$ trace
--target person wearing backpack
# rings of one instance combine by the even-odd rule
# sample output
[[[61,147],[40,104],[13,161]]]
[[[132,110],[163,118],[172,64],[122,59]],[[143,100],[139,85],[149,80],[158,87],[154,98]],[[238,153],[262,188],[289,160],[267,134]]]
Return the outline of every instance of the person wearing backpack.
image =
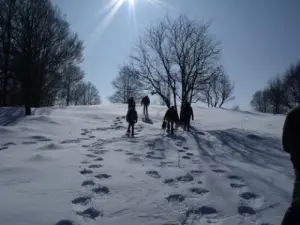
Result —
[[[129,111],[130,107],[134,107],[135,109],[135,101],[133,97],[130,97],[127,102],[128,104],[128,109]]]
[[[183,129],[189,131],[190,131],[190,121],[191,119],[194,120],[194,117],[193,110],[189,102],[187,102],[184,106],[182,110]]]
[[[134,135],[134,126],[136,122],[137,124],[138,118],[137,112],[135,108],[136,107],[131,106],[128,111],[126,117],[126,121],[128,122],[128,126],[127,133],[129,134],[131,129],[131,133],[133,137]]]
[[[292,198],[292,202],[290,206],[287,210],[283,219],[282,225],[295,225],[300,223],[300,142],[299,138],[300,132],[300,106],[298,106],[291,110],[287,115],[284,123],[282,137],[282,143],[284,151],[290,154],[291,161],[293,165],[295,173],[295,178]]]
[[[148,119],[149,118],[148,113],[148,108],[150,104],[150,100],[148,96],[144,96],[146,97],[143,97],[141,101],[141,105],[143,106],[143,114],[145,118],[146,119]]]
[[[164,129],[167,128],[167,132],[169,133],[170,131],[172,135],[174,132],[174,127],[175,123],[177,123],[179,119],[178,116],[175,106],[171,106],[166,112],[163,120],[164,121],[162,125],[163,130]]]

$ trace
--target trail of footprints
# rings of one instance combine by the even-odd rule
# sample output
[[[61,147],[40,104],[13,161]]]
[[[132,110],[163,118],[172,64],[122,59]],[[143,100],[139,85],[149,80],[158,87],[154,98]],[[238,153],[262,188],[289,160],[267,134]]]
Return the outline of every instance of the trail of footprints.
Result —
[[[95,173],[95,170],[100,170],[104,166],[99,162],[103,161],[103,156],[107,151],[102,148],[105,141],[98,140],[98,142],[93,146],[85,145],[81,147],[87,148],[88,153],[84,155],[88,158],[80,163],[86,167],[79,171],[82,175],[88,178],[82,182],[81,186],[91,191],[91,194],[77,197],[73,199],[71,203],[75,206],[75,211],[77,215],[94,220],[99,217],[104,216],[104,212],[91,206],[94,197],[109,194],[110,192],[109,188],[103,185],[96,183],[106,179],[110,179],[111,175],[103,173]],[[244,217],[251,216],[255,216],[257,212],[252,206],[257,205],[262,202],[261,197],[251,192],[247,191],[247,187],[242,178],[238,176],[228,174],[227,170],[219,168],[217,165],[212,165],[210,170],[219,175],[226,175],[228,179],[230,187],[238,192],[242,204],[237,209],[237,213]],[[166,185],[177,186],[181,183],[193,183],[197,185],[193,187],[188,188],[188,192],[191,193],[192,198],[198,197],[202,198],[209,193],[209,190],[197,186],[202,184],[201,179],[197,179],[206,171],[198,170],[192,170],[183,175],[172,178],[163,178],[158,171],[152,170],[146,172],[146,174],[154,179],[159,179]],[[215,207],[205,206],[189,208],[185,211],[185,219],[180,224],[188,224],[195,220],[195,217],[206,218],[209,224],[218,223],[218,217],[220,220],[220,213]],[[176,143],[177,149],[181,159],[190,160],[195,164],[200,164],[199,160],[193,159],[194,154],[190,152],[188,147],[184,146],[183,142],[179,140]],[[178,193],[173,193],[165,197],[165,200],[171,204],[184,203],[187,197]],[[166,159],[162,155],[164,149],[156,148],[153,146],[154,151],[147,152],[146,158],[161,160]],[[112,126],[115,129],[122,129],[122,122],[120,117],[117,117]],[[62,220],[55,225],[73,225],[72,221]],[[131,157],[140,157],[129,151],[125,152],[125,154]],[[143,128],[141,125],[136,128],[136,132],[141,132]],[[175,162],[161,162],[161,164],[170,165]],[[122,152],[125,150],[120,149],[116,149],[115,152]],[[88,135],[87,130],[86,133],[81,135]],[[260,225],[264,225],[268,223],[263,223]],[[160,152],[162,154],[156,154]]]

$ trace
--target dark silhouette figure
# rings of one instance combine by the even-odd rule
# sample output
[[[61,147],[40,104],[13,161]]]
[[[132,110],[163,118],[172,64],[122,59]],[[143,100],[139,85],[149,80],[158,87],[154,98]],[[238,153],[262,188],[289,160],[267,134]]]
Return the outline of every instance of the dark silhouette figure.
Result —
[[[194,120],[194,116],[192,107],[191,107],[190,103],[186,103],[182,109],[181,115],[182,119],[183,127],[184,130],[190,131],[190,121],[191,119]]]
[[[133,137],[134,135],[134,126],[136,122],[137,124],[138,119],[137,110],[136,112],[135,107],[130,107],[127,113],[126,118],[127,123],[128,121],[128,126],[127,133],[130,133],[130,129],[131,129],[131,133]]]
[[[300,105],[289,112],[285,120],[283,129],[282,140],[283,148],[286,152],[290,154],[293,165],[295,172],[295,180],[293,192],[293,197],[291,205],[286,212],[281,225],[295,225],[300,223],[300,138]]]
[[[142,98],[141,103],[142,106],[143,104],[143,114],[145,117],[145,119],[148,119],[149,117],[148,112],[148,108],[150,104],[150,100],[148,96],[144,96],[146,97]]]
[[[174,107],[176,106],[171,106],[166,112],[164,117],[164,121],[166,121],[167,125],[166,124],[167,128],[167,132],[169,133],[170,131],[173,135],[174,131],[174,124],[179,120],[176,108]]]
[[[128,110],[132,107],[136,108],[135,107],[135,101],[133,97],[130,97],[127,102],[128,104]]]

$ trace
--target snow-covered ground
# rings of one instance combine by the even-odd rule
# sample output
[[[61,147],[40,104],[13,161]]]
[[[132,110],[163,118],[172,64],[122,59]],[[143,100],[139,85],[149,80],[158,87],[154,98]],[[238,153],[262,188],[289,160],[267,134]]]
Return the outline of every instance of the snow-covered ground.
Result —
[[[290,202],[293,182],[293,171],[288,155],[282,151],[280,138],[284,117],[256,113],[238,112],[222,109],[194,108],[195,118],[192,122],[193,128],[190,133],[183,132],[180,127],[172,137],[167,135],[160,129],[165,108],[158,106],[151,106],[149,111],[153,124],[145,123],[140,119],[136,126],[136,138],[124,137],[127,125],[125,119],[127,105],[106,105],[87,107],[56,107],[36,110],[34,116],[19,119],[9,126],[0,126],[0,225],[68,225],[72,224],[85,225],[99,224],[146,225],[204,224],[217,225],[279,225],[283,215]],[[19,113],[10,108],[8,113],[1,113],[1,121],[7,125],[8,116],[18,117]],[[138,107],[138,114],[143,110]]]

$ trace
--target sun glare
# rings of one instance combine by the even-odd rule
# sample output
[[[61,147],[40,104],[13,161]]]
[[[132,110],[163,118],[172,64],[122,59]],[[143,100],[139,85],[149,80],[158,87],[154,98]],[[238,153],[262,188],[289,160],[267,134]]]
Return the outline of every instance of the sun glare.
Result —
[[[96,42],[98,39],[110,24],[113,19],[120,10],[124,5],[127,5],[129,10],[128,15],[131,25],[133,25],[133,30],[137,30],[137,23],[135,11],[136,11],[137,4],[143,1],[151,4],[161,9],[164,8],[168,8],[169,5],[163,2],[165,1],[161,0],[107,0],[107,3],[100,8],[95,15],[94,20],[98,20],[99,21],[97,25],[96,25],[91,33],[87,38],[87,42],[91,43],[92,42]],[[101,19],[98,17],[102,17]]]
[[[135,5],[135,0],[127,0],[129,4],[129,5],[132,9]]]

